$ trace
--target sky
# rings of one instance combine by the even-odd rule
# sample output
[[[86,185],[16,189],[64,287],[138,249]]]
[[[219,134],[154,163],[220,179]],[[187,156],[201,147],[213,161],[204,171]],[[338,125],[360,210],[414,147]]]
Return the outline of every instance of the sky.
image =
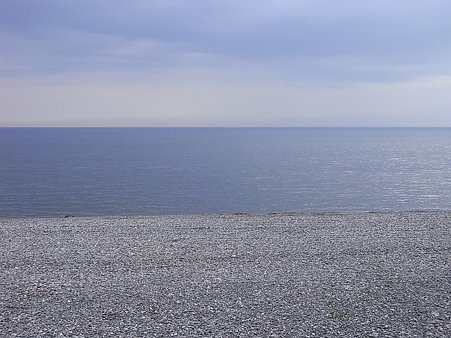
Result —
[[[155,0],[0,0],[0,126],[222,126],[280,126],[331,127],[352,126],[373,127],[424,126],[451,127],[451,2],[447,0]]]

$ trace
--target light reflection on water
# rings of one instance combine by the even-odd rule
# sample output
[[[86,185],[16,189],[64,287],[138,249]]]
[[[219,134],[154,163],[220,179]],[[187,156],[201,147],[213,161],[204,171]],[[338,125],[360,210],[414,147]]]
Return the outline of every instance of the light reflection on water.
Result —
[[[70,213],[80,215],[229,213],[235,211],[264,212],[277,211],[282,212],[438,209],[451,209],[451,128],[414,129],[388,128],[128,128],[0,128],[0,216],[57,216]]]

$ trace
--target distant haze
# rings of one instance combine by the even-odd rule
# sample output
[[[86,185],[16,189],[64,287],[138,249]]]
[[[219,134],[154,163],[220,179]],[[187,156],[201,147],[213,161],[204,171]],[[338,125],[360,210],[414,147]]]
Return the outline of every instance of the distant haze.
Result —
[[[133,0],[129,1],[95,0],[1,0],[0,8],[0,126],[451,126],[451,2],[435,0],[423,1],[409,0],[387,1],[346,0],[338,1],[312,0]]]

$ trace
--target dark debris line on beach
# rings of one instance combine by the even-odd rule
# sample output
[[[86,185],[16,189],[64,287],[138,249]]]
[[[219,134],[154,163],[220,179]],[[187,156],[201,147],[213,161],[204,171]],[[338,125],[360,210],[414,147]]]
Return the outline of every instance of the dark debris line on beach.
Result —
[[[0,219],[1,265],[0,311],[0,335],[7,337],[145,337],[194,336],[239,337],[450,337],[451,330],[451,212],[429,212],[330,214],[214,215],[140,217],[56,218]]]

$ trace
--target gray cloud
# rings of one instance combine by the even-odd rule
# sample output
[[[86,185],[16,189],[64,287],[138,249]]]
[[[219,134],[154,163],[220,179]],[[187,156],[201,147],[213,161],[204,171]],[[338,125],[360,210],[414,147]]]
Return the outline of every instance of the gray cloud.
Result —
[[[119,1],[3,0],[0,6],[1,51],[0,72],[4,76],[51,74],[82,71],[117,70],[149,70],[162,68],[205,67],[242,72],[248,74],[295,81],[312,80],[323,82],[386,81],[409,79],[421,76],[446,75],[451,73],[451,22],[448,17],[451,7],[449,1],[327,1],[261,0],[235,1],[203,0]]]

